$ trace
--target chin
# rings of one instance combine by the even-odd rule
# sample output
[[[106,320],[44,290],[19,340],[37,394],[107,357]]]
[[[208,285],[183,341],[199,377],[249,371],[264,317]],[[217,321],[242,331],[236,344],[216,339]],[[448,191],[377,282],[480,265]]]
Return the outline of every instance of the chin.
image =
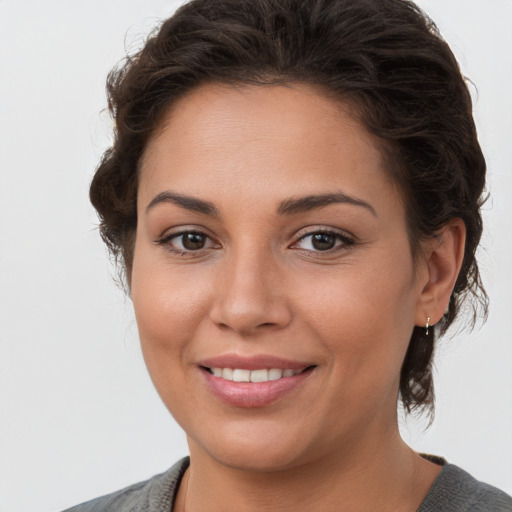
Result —
[[[269,425],[244,425],[242,421],[241,424],[230,426],[221,430],[216,430],[215,436],[202,436],[193,440],[189,438],[191,453],[196,449],[206,453],[218,463],[236,470],[262,473],[286,470],[301,465],[307,461],[307,445],[305,437],[299,432],[290,431],[289,426],[284,426],[284,429],[275,428],[269,428]]]
[[[235,470],[256,473],[269,473],[289,470],[302,464],[305,462],[298,454],[276,450],[272,447],[266,447],[266,449],[256,449],[252,446],[253,450],[249,451],[233,449],[224,450],[214,453],[210,453],[213,459],[218,463]]]

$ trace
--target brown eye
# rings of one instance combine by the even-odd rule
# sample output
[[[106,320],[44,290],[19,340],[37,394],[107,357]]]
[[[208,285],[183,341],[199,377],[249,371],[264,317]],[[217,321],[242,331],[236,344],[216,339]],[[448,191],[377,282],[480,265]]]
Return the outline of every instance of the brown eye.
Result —
[[[334,235],[327,233],[318,233],[313,235],[311,241],[312,246],[317,250],[322,251],[328,250],[334,248],[336,242],[336,238]]]
[[[206,243],[207,239],[206,235],[199,233],[192,232],[186,233],[181,235],[181,242],[184,249],[193,251],[194,250],[198,250],[203,249]]]
[[[322,230],[320,231],[316,231],[303,235],[298,241],[293,244],[292,248],[297,248],[311,252],[327,252],[340,250],[348,247],[354,245],[354,240],[342,232],[326,231]]]
[[[196,253],[201,254],[203,250],[206,250],[219,248],[219,245],[214,242],[210,236],[200,231],[182,231],[180,232],[171,234],[157,241],[156,244],[163,246],[170,251],[177,254],[183,255]]]

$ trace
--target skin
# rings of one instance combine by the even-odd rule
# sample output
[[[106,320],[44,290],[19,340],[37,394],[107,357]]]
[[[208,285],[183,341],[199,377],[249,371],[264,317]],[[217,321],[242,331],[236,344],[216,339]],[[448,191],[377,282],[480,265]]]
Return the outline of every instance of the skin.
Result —
[[[441,468],[422,459],[402,442],[398,432],[396,407],[400,370],[414,325],[435,324],[443,315],[461,263],[464,240],[464,223],[456,219],[439,232],[437,239],[424,242],[417,266],[413,264],[401,195],[384,167],[376,141],[351,114],[347,105],[335,103],[305,85],[235,88],[210,83],[191,92],[172,107],[158,133],[150,140],[142,160],[138,196],[138,216],[131,289],[144,357],[152,380],[166,406],[187,434],[192,462],[178,493],[177,510],[198,511],[325,510],[374,511],[413,511],[418,507]],[[244,355],[268,354],[316,365],[306,381],[286,396],[265,407],[243,408],[227,405],[212,395],[198,366],[199,360],[229,352]],[[301,211],[281,213],[278,206],[290,199],[341,192],[368,205],[338,202]],[[217,216],[169,200],[154,203],[157,195],[170,192],[213,203]],[[205,233],[203,249],[185,251],[180,236],[170,237],[187,230]],[[314,248],[311,235],[323,230],[334,232],[335,247],[325,252]]]

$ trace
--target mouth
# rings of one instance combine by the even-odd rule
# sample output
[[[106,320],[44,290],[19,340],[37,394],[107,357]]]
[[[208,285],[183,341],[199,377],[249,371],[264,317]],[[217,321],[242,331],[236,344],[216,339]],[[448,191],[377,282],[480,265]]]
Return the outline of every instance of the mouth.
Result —
[[[300,369],[282,368],[264,368],[251,370],[240,368],[226,368],[201,366],[202,369],[214,376],[229,381],[243,383],[262,383],[271,381],[275,381],[296,376],[315,368],[315,365],[311,365]]]
[[[204,361],[198,365],[208,389],[216,399],[229,406],[240,408],[259,408],[268,406],[279,400],[282,400],[303,388],[310,379],[317,366],[270,357],[241,358],[237,356],[226,356]]]

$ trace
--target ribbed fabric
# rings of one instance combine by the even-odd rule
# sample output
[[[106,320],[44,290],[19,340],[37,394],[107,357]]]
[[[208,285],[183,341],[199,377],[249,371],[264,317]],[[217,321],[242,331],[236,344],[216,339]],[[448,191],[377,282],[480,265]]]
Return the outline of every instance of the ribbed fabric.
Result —
[[[417,512],[512,512],[512,498],[505,493],[487,484],[478,481],[469,474],[455,465],[447,464],[443,468],[434,482],[428,494]]]
[[[174,500],[182,477],[189,464],[189,458],[187,457],[174,464],[167,472],[157,475],[146,481],[135,484],[126,488],[105,496],[97,498],[77,506],[68,509],[63,512],[172,512]]]
[[[466,472],[452,464],[445,464],[417,512],[512,512],[512,498],[505,493],[487,484],[478,481]],[[172,512],[177,490],[182,477],[189,464],[189,458],[187,457],[178,462],[166,472],[156,476],[147,481],[136,484],[114,493],[93,500],[69,509],[62,512]],[[342,506],[339,511],[344,511]]]

